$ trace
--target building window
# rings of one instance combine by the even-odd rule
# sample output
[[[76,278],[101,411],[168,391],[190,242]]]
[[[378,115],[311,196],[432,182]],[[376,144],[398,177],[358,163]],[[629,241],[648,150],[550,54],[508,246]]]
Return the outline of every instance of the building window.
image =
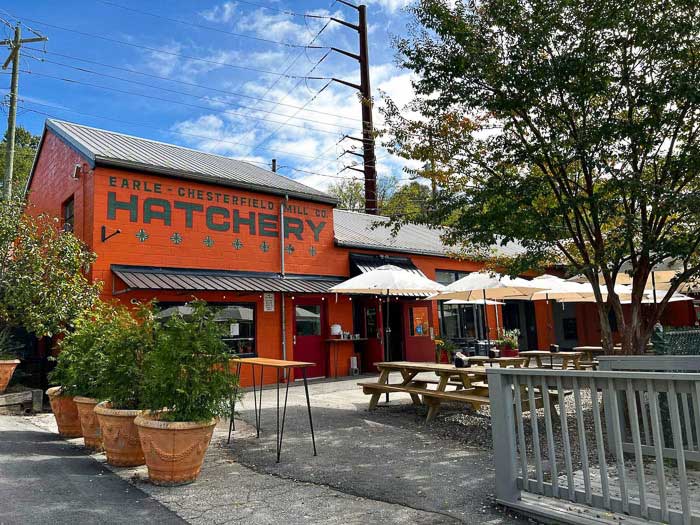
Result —
[[[448,285],[466,276],[471,272],[464,271],[446,270],[436,270],[436,281],[443,285]]]
[[[255,327],[256,303],[216,303],[209,306],[216,311],[215,321],[222,325],[222,338],[229,348],[232,354],[244,357],[256,356],[256,331]],[[187,307],[186,303],[163,302],[158,304],[161,309],[160,317],[165,318],[180,311],[184,316],[188,313],[182,309]]]
[[[74,225],[75,221],[74,214],[74,197],[72,196],[62,205],[62,215],[63,225],[64,231],[69,232],[74,231]]]
[[[321,336],[321,305],[297,305],[295,308],[295,312],[296,334],[300,336]]]

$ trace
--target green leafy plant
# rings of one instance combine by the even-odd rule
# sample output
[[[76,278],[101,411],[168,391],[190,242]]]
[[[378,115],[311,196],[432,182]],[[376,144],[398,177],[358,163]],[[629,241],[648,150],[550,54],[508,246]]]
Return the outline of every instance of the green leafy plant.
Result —
[[[113,305],[99,302],[91,309],[83,311],[74,321],[74,329],[66,335],[59,345],[59,352],[55,369],[49,375],[49,380],[54,384],[60,385],[66,395],[99,398],[101,392],[99,374],[106,339],[106,335],[119,312]]]
[[[16,352],[17,344],[12,335],[12,333],[8,326],[0,329],[0,360],[12,360],[18,358]]]
[[[436,362],[440,362],[440,356],[442,351],[446,352],[449,363],[453,361],[455,353],[458,351],[458,347],[451,341],[440,339],[435,339],[436,351]]]
[[[159,418],[168,421],[206,421],[218,416],[228,414],[228,400],[236,393],[237,377],[229,371],[230,352],[222,339],[222,326],[215,321],[215,312],[207,307],[204,301],[191,302],[191,312],[186,317],[178,313],[169,318],[155,330],[154,348],[144,356],[144,374],[143,407],[159,413]]]
[[[154,348],[156,333],[158,326],[151,303],[140,307],[134,314],[122,306],[116,306],[110,310],[110,314],[101,325],[102,333],[99,350],[99,360],[97,364],[97,379],[99,398],[111,401],[112,408],[126,410],[138,409],[142,407],[143,374],[144,358]]]
[[[516,350],[519,346],[520,329],[515,329],[509,330],[503,329],[501,335],[499,342],[502,345]]]

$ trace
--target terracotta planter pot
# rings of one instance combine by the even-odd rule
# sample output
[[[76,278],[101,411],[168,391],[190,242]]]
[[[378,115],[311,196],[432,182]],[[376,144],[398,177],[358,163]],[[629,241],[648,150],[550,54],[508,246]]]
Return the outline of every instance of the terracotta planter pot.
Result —
[[[14,359],[12,360],[0,360],[0,395],[4,392],[7,387],[12,376],[16,368],[20,364],[20,360]]]
[[[52,410],[56,420],[59,432],[62,437],[70,438],[81,437],[82,433],[79,416],[76,405],[72,396],[67,396],[61,395],[62,390],[61,387],[52,387],[45,392],[49,398]]]
[[[159,421],[156,415],[149,415],[143,414],[134,420],[139,429],[139,434],[151,482],[157,485],[177,485],[193,482],[199,475],[206,451],[209,445],[216,423],[216,419],[204,423],[186,422],[173,422]]]
[[[134,419],[141,414],[141,410],[124,410],[112,409],[110,402],[102,402],[96,406],[94,411],[98,419],[102,433],[103,445],[109,464],[122,467],[143,465],[145,462],[144,455],[139,437],[138,429],[134,423]]]
[[[102,440],[100,428],[94,409],[98,402],[96,399],[78,396],[74,396],[74,400],[78,411],[85,447],[97,451],[102,450]]]

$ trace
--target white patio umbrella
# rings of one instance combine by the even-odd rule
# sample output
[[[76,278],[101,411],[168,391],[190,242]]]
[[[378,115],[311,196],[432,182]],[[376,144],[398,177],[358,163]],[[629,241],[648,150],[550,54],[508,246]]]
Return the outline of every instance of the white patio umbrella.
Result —
[[[546,289],[532,282],[521,278],[513,278],[495,273],[485,272],[474,272],[457,281],[445,287],[444,291],[438,294],[434,298],[440,300],[447,299],[474,300],[481,296],[482,304],[486,306],[486,299],[530,299],[535,292]],[[486,327],[487,343],[490,348],[490,335],[488,329],[488,310],[484,308]]]
[[[388,357],[390,331],[388,326],[389,308],[389,302],[388,298],[392,295],[419,296],[427,297],[444,290],[444,286],[417,273],[406,270],[393,265],[385,265],[347,280],[329,289],[332,293],[383,295],[387,297],[387,313],[385,321],[385,339],[386,343],[384,351],[386,361]]]

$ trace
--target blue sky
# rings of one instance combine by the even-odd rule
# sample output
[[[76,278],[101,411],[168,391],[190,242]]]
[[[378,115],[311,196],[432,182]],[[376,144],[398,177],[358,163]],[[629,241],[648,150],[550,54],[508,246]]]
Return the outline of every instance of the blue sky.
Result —
[[[0,16],[12,23],[19,19],[26,26],[49,36],[47,44],[31,44],[22,51],[19,124],[39,134],[47,116],[140,136],[261,163],[277,158],[281,173],[323,190],[345,165],[360,160],[350,154],[336,161],[342,150],[357,146],[352,140],[339,141],[344,134],[359,134],[360,106],[354,90],[325,80],[307,80],[278,75],[301,76],[309,76],[336,77],[359,83],[357,62],[332,52],[319,62],[331,46],[357,51],[357,35],[353,31],[331,21],[314,42],[323,49],[303,49],[329,20],[296,16],[287,11],[356,21],[356,10],[328,0],[292,1],[259,0],[254,2],[192,1],[145,2],[132,0],[48,1],[4,0]],[[410,17],[404,10],[409,0],[369,0],[368,12],[372,85],[375,101],[381,89],[401,104],[411,98],[410,74],[396,69],[391,39],[405,33]],[[400,161],[379,148],[377,153],[379,174],[405,178]],[[2,95],[7,98],[9,75],[0,75]],[[347,170],[340,176],[349,177],[361,175]],[[10,29],[4,28],[4,38],[10,36]]]

